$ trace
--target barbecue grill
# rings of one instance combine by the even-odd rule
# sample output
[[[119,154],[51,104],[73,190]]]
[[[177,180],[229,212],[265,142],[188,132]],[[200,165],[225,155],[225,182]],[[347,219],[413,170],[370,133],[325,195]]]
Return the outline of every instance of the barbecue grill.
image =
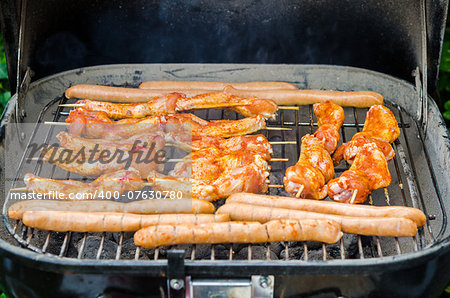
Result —
[[[89,297],[178,296],[204,297],[213,295],[245,297],[252,294],[256,297],[397,295],[402,296],[431,296],[441,291],[450,278],[450,232],[447,228],[447,217],[450,212],[450,147],[449,136],[436,104],[428,93],[434,94],[447,6],[447,1],[406,1],[367,3],[352,1],[340,6],[332,1],[317,3],[290,1],[280,4],[246,2],[218,3],[211,1],[190,4],[140,1],[115,1],[108,3],[58,1],[58,14],[52,8],[53,1],[2,1],[1,8],[11,85],[18,88],[2,116],[2,152],[6,147],[5,127],[14,127],[15,123],[34,123],[30,131],[18,127],[17,162],[11,179],[2,171],[4,186],[1,191],[4,224],[0,228],[1,282],[10,294],[18,296],[85,296]],[[149,250],[135,247],[130,233],[58,233],[31,229],[7,217],[7,208],[13,203],[8,189],[23,186],[22,177],[30,168],[24,161],[30,143],[38,137],[37,130],[46,130],[45,139],[52,139],[57,132],[46,121],[63,122],[70,109],[58,105],[73,102],[63,96],[69,86],[82,83],[135,87],[145,80],[198,80],[235,82],[252,81],[287,81],[302,89],[369,90],[381,93],[399,123],[401,135],[393,144],[396,156],[388,165],[393,181],[387,188],[372,192],[368,204],[410,206],[422,209],[427,216],[426,225],[412,238],[371,237],[345,234],[340,242],[330,245],[307,242],[292,242],[265,244],[180,245]],[[271,163],[270,195],[287,195],[281,186],[285,169],[298,161],[300,138],[318,127],[310,106],[299,106],[299,110],[280,110],[276,121],[269,122],[268,126],[290,128],[285,131],[263,131],[270,141],[295,141],[295,144],[273,145],[275,156],[289,161]],[[345,108],[346,119],[341,131],[342,143],[362,129],[367,109]],[[208,110],[195,113],[206,120],[241,117],[233,113]],[[35,174],[50,178],[58,169],[49,164],[32,163],[31,169]],[[336,170],[337,176],[347,168],[341,164]],[[112,23],[117,28],[118,34],[111,35]],[[329,63],[349,66],[309,64],[304,63]],[[105,65],[109,63],[136,63],[150,63]],[[131,32],[137,38],[129,40]]]

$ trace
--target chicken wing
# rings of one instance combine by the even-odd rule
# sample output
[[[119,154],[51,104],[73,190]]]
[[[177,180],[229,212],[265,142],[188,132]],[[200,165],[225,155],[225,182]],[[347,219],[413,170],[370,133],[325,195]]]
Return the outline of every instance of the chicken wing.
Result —
[[[132,167],[141,173],[142,177],[147,177],[151,171],[158,169],[161,170],[164,165],[156,156],[161,149],[165,146],[165,141],[163,137],[159,135],[153,135],[148,138],[152,145],[132,148],[128,151],[124,150],[126,146],[122,144],[109,143],[107,147],[103,145],[98,147],[95,151],[89,151],[90,146],[92,150],[96,144],[87,142],[85,147],[80,137],[77,143],[63,142],[63,144],[69,148],[54,147],[50,146],[43,151],[43,160],[55,164],[64,170],[86,176],[95,176]],[[103,150],[98,149],[103,148]]]
[[[198,109],[221,108],[228,108],[246,117],[261,115],[265,118],[275,120],[278,108],[277,104],[271,100],[255,98],[241,98],[227,93],[217,92],[200,94],[189,98],[185,94],[177,92],[154,98],[148,102],[124,104],[109,102],[89,100],[79,100],[76,104],[82,104],[84,109],[91,111],[101,111],[106,113],[111,119],[130,118],[141,118],[152,115],[171,114],[178,112]]]
[[[397,139],[400,134],[398,124],[392,112],[388,108],[381,105],[375,105],[370,108],[367,114],[362,132],[357,133],[353,136],[351,141],[343,144],[339,147],[337,149],[333,157],[334,163],[337,166],[343,158],[351,165],[358,151],[364,144],[375,143],[385,156],[386,160],[390,160],[394,157],[395,153],[390,144]]]
[[[389,185],[391,181],[391,177],[388,168],[387,162],[383,153],[378,149],[377,145],[373,143],[369,143],[362,146],[358,152],[353,163],[349,169],[342,174],[339,178],[333,179],[328,182],[328,195],[335,201],[355,203],[361,203],[365,201],[368,195],[372,191]],[[351,199],[356,189],[357,191],[355,197]]]
[[[110,193],[113,198],[127,191],[141,190],[144,186],[143,181],[139,173],[135,170],[131,168],[128,170],[122,170],[110,173],[107,173],[99,177],[91,183],[85,183],[74,180],[58,180],[39,177],[30,173],[26,174],[24,178],[28,192],[43,194],[45,194],[55,199],[93,199],[107,197],[106,192]]]
[[[288,168],[285,173],[284,182],[286,191],[292,196],[310,199],[322,199],[327,195],[326,182],[334,177],[334,168],[332,159],[330,155],[335,149],[339,139],[339,130],[344,121],[344,113],[343,108],[329,101],[321,103],[314,104],[314,112],[317,116],[319,128],[313,136],[309,135],[302,136],[301,151],[297,164]]]
[[[176,164],[173,170],[169,173],[169,177],[177,178],[189,178],[192,188],[192,198],[214,201],[218,199],[227,197],[232,194],[238,192],[246,192],[257,193],[266,192],[268,188],[267,179],[269,175],[270,167],[267,161],[260,155],[254,152],[243,151],[225,152],[214,147],[210,147],[195,151],[181,162]],[[178,187],[184,189],[189,188],[184,184]],[[147,178],[152,181],[152,177]]]
[[[248,135],[232,137],[227,139],[220,137],[198,136],[194,136],[192,139],[192,150],[198,150],[210,147],[214,147],[226,153],[241,151],[255,152],[263,156],[264,160],[269,160],[273,152],[272,147],[265,136],[259,134],[257,135]]]
[[[380,105],[376,105],[371,107],[367,113],[366,120],[364,124],[363,131],[369,134],[373,137],[378,138],[390,143],[394,142],[398,138],[400,134],[400,130],[397,122],[393,113],[387,107]]]
[[[195,136],[219,136],[224,138],[249,134],[265,128],[266,124],[264,119],[261,115],[235,120],[228,120],[206,121],[192,114],[178,114],[151,116],[139,119],[124,119],[117,121],[113,121],[106,116],[104,112],[91,112],[81,108],[72,111],[66,121],[69,125],[69,132],[74,135],[92,138],[100,138],[114,140],[122,138],[128,138],[137,134],[161,131],[168,132],[179,132],[180,129],[184,130],[187,134]],[[101,118],[96,119],[97,115]]]

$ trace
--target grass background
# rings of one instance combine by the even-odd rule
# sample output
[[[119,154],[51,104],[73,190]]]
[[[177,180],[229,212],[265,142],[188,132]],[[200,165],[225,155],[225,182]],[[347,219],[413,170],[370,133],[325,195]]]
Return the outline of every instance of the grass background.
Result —
[[[440,72],[438,84],[438,94],[441,104],[440,108],[447,125],[448,130],[450,127],[450,25],[448,21],[444,39],[441,62],[440,67]]]
[[[0,35],[0,113],[2,113],[5,106],[11,96],[7,70],[6,64],[6,60],[3,42],[3,38],[1,34]]]
[[[438,85],[438,93],[440,105],[439,107],[442,113],[450,133],[450,21],[447,25],[443,46],[441,63],[440,68],[440,75]],[[7,70],[5,54],[2,35],[0,33],[0,113],[3,113],[4,108],[11,96]],[[450,284],[443,292],[440,297],[450,298]],[[4,293],[0,294],[0,298],[8,298]]]

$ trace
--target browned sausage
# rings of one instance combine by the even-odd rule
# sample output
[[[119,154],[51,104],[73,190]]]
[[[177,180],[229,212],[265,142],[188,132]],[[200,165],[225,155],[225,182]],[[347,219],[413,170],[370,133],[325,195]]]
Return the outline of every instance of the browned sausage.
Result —
[[[399,237],[414,236],[417,232],[417,225],[412,221],[405,218],[398,218],[358,217],[354,217],[294,210],[251,205],[235,203],[228,203],[217,209],[217,214],[229,214],[232,220],[258,221],[264,223],[276,219],[326,219],[334,221],[340,224],[343,232],[353,234],[357,234],[371,236],[384,236]]]
[[[240,203],[264,206],[278,208],[294,209],[312,212],[332,214],[348,216],[365,217],[391,217],[398,218],[400,217],[407,218],[415,222],[418,227],[423,226],[426,221],[426,215],[420,210],[415,208],[398,206],[374,206],[350,204],[345,204],[334,202],[310,200],[302,200],[288,197],[261,195],[245,193],[239,193],[231,195],[227,200],[227,203]]]
[[[244,98],[254,96],[259,98],[270,99],[274,101],[278,105],[307,105],[322,102],[329,100],[336,104],[346,107],[354,107],[363,108],[383,104],[383,96],[377,92],[367,91],[355,91],[349,92],[320,90],[253,90],[237,90],[230,86],[224,87],[224,92],[225,92]]]
[[[191,205],[191,200],[183,200],[183,203],[179,200],[144,200],[125,203],[103,200],[81,201],[66,201],[44,200],[32,200],[22,201],[15,203],[9,207],[8,212],[9,217],[13,219],[21,219],[24,212],[29,211],[69,211],[92,212],[118,212],[142,214],[156,214],[179,213],[192,213],[196,214],[205,213],[214,213],[215,209],[213,204],[204,200],[192,199],[192,210],[188,212],[185,207]]]
[[[150,226],[136,232],[134,236],[134,241],[136,245],[148,248],[178,244],[203,244],[226,243],[255,243],[279,241],[304,241],[309,240],[330,243],[335,243],[342,237],[342,233],[338,224],[328,220],[304,220],[298,221],[286,220],[280,221],[276,220],[268,223],[264,225],[257,222],[229,222],[194,225],[183,224],[181,225],[164,225]]]
[[[383,104],[383,96],[377,92],[367,91],[353,91],[349,92],[321,90],[295,90],[291,89],[277,90],[244,90],[236,89],[231,86],[226,86],[223,91],[243,98],[254,97],[273,100],[278,105],[305,105],[323,102],[329,100],[339,105],[343,106],[363,108]],[[162,96],[179,90],[157,89],[146,89],[115,87],[92,85],[76,85],[66,90],[66,98],[72,98],[89,99],[93,100],[128,103],[149,101],[155,97]],[[217,92],[219,90],[193,89],[180,90],[188,97],[195,96],[200,94]]]
[[[212,90],[221,91],[225,87],[229,85],[236,89],[243,90],[265,90],[288,89],[294,90],[298,89],[295,85],[285,82],[261,81],[249,82],[241,83],[221,82],[199,81],[146,81],[141,84],[138,88],[145,89],[175,90],[182,92],[185,90]]]
[[[155,96],[160,96],[162,93],[160,92],[155,92],[151,90],[147,90],[135,88],[114,87],[97,85],[80,84],[71,87],[66,90],[65,96],[70,99],[74,98],[81,99],[88,99],[101,101],[118,102],[144,102],[152,100]],[[167,94],[169,92],[166,91],[162,94]]]
[[[147,215],[140,215],[127,213],[103,212],[88,212],[66,211],[28,211],[23,213],[22,221],[27,226],[43,230],[49,230],[59,232],[73,231],[74,232],[110,232],[135,231],[153,225],[158,225],[197,224],[229,221],[229,215],[199,214],[169,214]]]

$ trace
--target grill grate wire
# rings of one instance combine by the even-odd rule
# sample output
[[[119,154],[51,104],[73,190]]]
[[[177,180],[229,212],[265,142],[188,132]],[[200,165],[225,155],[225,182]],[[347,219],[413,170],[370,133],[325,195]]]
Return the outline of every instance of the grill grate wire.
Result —
[[[9,231],[22,246],[39,253],[72,258],[84,259],[87,251],[86,244],[90,236],[99,237],[99,244],[93,258],[98,259],[109,258],[103,253],[107,239],[118,238],[116,250],[111,258],[116,260],[125,259],[164,259],[164,252],[168,248],[159,248],[148,250],[133,246],[125,248],[126,236],[125,232],[117,233],[82,233],[42,231],[27,228],[21,221],[14,221],[8,218],[7,213],[10,194],[8,194],[3,210],[4,221]],[[284,242],[279,244],[284,248],[284,257],[280,256],[279,260],[300,260],[307,261],[314,257],[321,261],[344,260],[350,258],[374,258],[416,251],[436,242],[445,230],[446,217],[435,181],[434,176],[422,138],[420,142],[425,155],[442,211],[443,223],[438,235],[434,235],[428,216],[425,228],[420,228],[416,237],[400,238],[356,236],[357,254],[351,256],[347,249],[344,237],[335,245],[323,244],[319,247],[308,242],[292,243]],[[394,200],[396,205],[411,206],[421,209],[427,214],[420,183],[417,178],[416,169],[407,134],[408,130],[419,131],[417,124],[411,125],[413,121],[402,108],[388,105],[395,113],[404,138],[403,142],[399,139],[394,142],[393,147],[396,153],[389,165],[392,178],[392,184],[384,190],[384,200],[381,204],[377,197],[377,205],[389,205]],[[295,163],[300,153],[300,139],[306,133],[313,133],[317,125],[314,121],[312,105],[300,106],[298,110],[280,110],[276,121],[268,123],[267,125],[293,129],[289,132],[283,131],[277,132],[266,130],[262,132],[270,141],[296,141],[296,144],[274,145],[274,157],[289,158],[289,162],[271,163],[272,169],[269,179],[271,184],[282,185],[281,179],[287,167]],[[345,108],[346,121],[341,129],[341,143],[350,140],[352,135],[363,127],[365,113],[368,109]],[[60,104],[68,102],[63,96],[52,101],[42,110],[28,146],[32,141],[38,128],[44,120],[63,121],[68,114]],[[230,112],[206,110],[195,113],[206,120],[221,119],[238,119],[242,117]],[[209,259],[213,261],[219,259],[235,260],[235,244],[230,244],[225,247],[226,257],[216,251],[217,245],[210,245]],[[199,256],[199,250],[203,245],[191,245],[187,258],[193,261],[206,258]],[[55,174],[56,166],[37,161],[33,174],[39,175],[44,166],[50,165],[50,179]],[[26,153],[25,152],[12,183],[11,188],[16,187],[17,181],[24,175],[21,171]],[[74,236],[79,239],[77,252],[68,255],[69,247]],[[247,250],[247,260],[255,259],[253,250],[257,245],[248,244],[244,246]],[[262,244],[264,251],[264,259],[271,260],[271,243]],[[50,125],[44,143],[48,143],[53,136],[54,127]],[[269,188],[269,194],[274,195],[284,194],[282,188]],[[335,168],[336,176],[348,169],[348,165],[341,165]],[[387,190],[398,188],[400,195],[392,197]],[[292,249],[302,249],[301,255],[294,255]],[[327,252],[336,248],[340,251],[333,256]],[[54,110],[52,119],[48,119],[50,107]],[[368,201],[373,205],[375,200],[371,195]],[[404,183],[406,179],[408,190],[407,192]],[[70,179],[70,172],[65,177]],[[50,247],[54,248],[49,252]],[[317,257],[317,252],[321,254]]]

